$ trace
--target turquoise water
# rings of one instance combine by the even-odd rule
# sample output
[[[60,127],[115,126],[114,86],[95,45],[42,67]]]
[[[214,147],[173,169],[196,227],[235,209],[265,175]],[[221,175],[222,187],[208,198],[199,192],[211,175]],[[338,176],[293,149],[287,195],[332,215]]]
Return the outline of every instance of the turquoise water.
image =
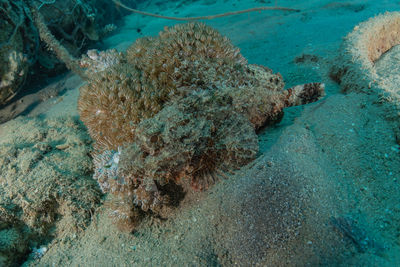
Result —
[[[111,1],[65,1],[55,1],[22,1],[1,3],[1,28],[14,44],[0,46],[1,57],[10,72],[3,71],[0,95],[10,88],[17,94],[0,107],[0,266],[315,266],[399,266],[400,177],[398,100],[397,83],[400,73],[397,69],[399,33],[396,10],[400,7],[397,1],[207,1],[121,1],[126,7],[159,15],[178,18],[214,15],[265,6],[277,9],[257,11],[200,21],[208,26],[174,26],[185,22],[136,14]],[[60,55],[57,44],[45,44],[45,38],[37,39],[40,26],[34,16],[34,8],[38,9],[55,38],[70,52],[67,68],[55,58]],[[379,27],[374,24],[358,24],[385,12],[393,12]],[[14,37],[11,25],[17,20],[16,13],[27,18]],[[358,29],[369,38],[352,39],[347,34]],[[304,87],[294,86],[318,82],[313,95]],[[370,61],[374,49],[382,49],[382,56]],[[13,70],[11,61],[22,65],[23,72]],[[337,74],[334,68],[340,68],[350,75]],[[29,61],[18,61],[18,55],[24,54]],[[353,55],[365,55],[367,62]]]

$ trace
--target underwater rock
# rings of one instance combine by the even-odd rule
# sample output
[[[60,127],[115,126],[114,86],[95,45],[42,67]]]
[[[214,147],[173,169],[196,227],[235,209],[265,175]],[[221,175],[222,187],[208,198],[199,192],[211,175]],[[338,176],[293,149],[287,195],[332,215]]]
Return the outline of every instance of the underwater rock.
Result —
[[[384,14],[379,15],[357,25],[345,38],[340,50],[340,54],[331,69],[330,76],[341,85],[342,91],[347,92],[354,91],[377,95],[382,103],[388,104],[387,113],[387,118],[397,120],[400,113],[400,97],[398,85],[393,83],[390,77],[384,77],[377,72],[376,63],[381,57],[385,53],[395,46],[400,44],[400,12],[387,12]]]
[[[7,103],[23,88],[25,81],[36,71],[44,72],[54,74],[64,70],[63,66],[52,51],[48,50],[45,44],[40,43],[38,30],[34,25],[29,5],[37,4],[38,8],[52,32],[58,37],[63,40],[62,44],[67,47],[71,54],[79,54],[81,50],[91,42],[97,41],[116,27],[110,24],[106,25],[111,16],[104,16],[105,12],[119,16],[113,4],[105,0],[88,0],[76,1],[72,0],[64,1],[49,1],[3,0],[0,4],[0,20],[5,23],[0,24],[0,76],[0,105]]]
[[[0,27],[0,105],[4,104],[14,97],[23,85],[27,77],[29,68],[36,59],[37,53],[39,46],[38,42],[39,36],[33,24],[29,19],[29,11],[23,1],[15,1],[3,0],[0,4],[0,18],[1,22]]]
[[[0,226],[0,266],[13,266],[17,263],[22,263],[21,259],[25,258],[29,251],[29,247],[28,240],[29,235],[26,233],[20,225],[14,223],[13,227],[5,227]],[[5,218],[1,218],[6,215],[0,211],[0,223],[3,224],[6,222]]]
[[[54,238],[61,238],[71,233],[76,233],[84,229],[89,223],[94,210],[100,202],[101,193],[96,184],[91,177],[92,165],[89,148],[90,140],[82,124],[76,118],[68,117],[48,120],[21,118],[10,121],[1,126],[0,155],[0,236],[0,258],[5,253],[10,262],[14,263],[26,258],[30,248],[39,246],[44,242],[49,242]],[[62,150],[56,148],[67,143],[68,147]],[[3,233],[10,237],[3,237]]]
[[[78,55],[91,43],[98,41],[116,27],[106,23],[111,23],[120,16],[119,12],[115,9],[113,4],[106,0],[84,0],[82,1],[68,0],[66,1],[51,1],[48,3],[41,1],[36,1],[39,10],[52,33],[60,39],[65,47],[74,55]],[[47,46],[41,45],[39,53],[39,62],[41,66],[45,68],[48,73],[61,68],[60,62],[53,53],[49,53]]]

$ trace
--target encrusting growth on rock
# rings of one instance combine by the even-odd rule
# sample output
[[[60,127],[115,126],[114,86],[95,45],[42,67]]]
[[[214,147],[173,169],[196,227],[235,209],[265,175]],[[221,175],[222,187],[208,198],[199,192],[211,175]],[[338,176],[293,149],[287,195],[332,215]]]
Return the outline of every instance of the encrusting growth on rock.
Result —
[[[70,54],[66,48],[62,46],[60,42],[52,35],[46,24],[42,15],[37,9],[32,7],[31,10],[33,17],[34,21],[39,32],[40,38],[48,45],[49,49],[54,51],[58,58],[66,64],[67,68],[82,76],[82,71],[79,67],[77,60]]]
[[[206,189],[227,172],[238,169],[254,159],[258,151],[258,142],[256,130],[270,123],[278,122],[283,117],[283,108],[313,102],[324,96],[324,84],[316,83],[301,85],[284,91],[284,83],[280,74],[275,74],[266,67],[249,64],[236,47],[225,37],[212,28],[202,23],[187,23],[164,29],[158,37],[138,39],[125,53],[109,50],[104,52],[90,51],[80,61],[80,66],[87,69],[84,75],[89,82],[81,88],[78,106],[81,118],[95,142],[94,162],[95,166],[94,178],[98,181],[102,191],[113,195],[111,213],[122,228],[131,230],[145,211],[163,215],[182,198],[185,191]]]
[[[97,54],[91,50],[81,61],[81,65],[88,67],[89,83],[82,88],[78,107],[81,113],[81,118],[88,127],[90,133],[101,147],[98,149],[116,149],[126,143],[132,142],[132,130],[141,120],[152,117],[160,111],[165,103],[174,98],[183,96],[194,89],[206,89],[211,86],[217,86],[223,84],[237,87],[252,83],[260,83],[255,79],[249,80],[245,71],[246,61],[239,52],[228,40],[213,29],[203,24],[192,23],[190,24],[178,25],[162,32],[158,38],[141,38],[128,48],[127,53],[119,54],[112,50]]]

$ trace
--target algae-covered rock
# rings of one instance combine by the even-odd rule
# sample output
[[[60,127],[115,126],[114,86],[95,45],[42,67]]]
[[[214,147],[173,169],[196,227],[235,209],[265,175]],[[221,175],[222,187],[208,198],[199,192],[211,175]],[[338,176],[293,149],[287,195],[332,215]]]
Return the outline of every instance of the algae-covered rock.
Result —
[[[99,40],[115,28],[111,23],[120,15],[111,2],[106,0],[84,0],[82,1],[68,0],[66,1],[54,1],[47,4],[42,1],[34,1],[52,33],[60,39],[65,47],[74,55],[78,55],[90,44]],[[53,53],[49,53],[47,47],[43,44],[40,48],[39,55],[40,53],[39,61],[40,65],[45,68],[47,72],[54,72],[54,68],[60,69],[61,63]]]
[[[393,72],[389,71],[381,72],[378,62],[383,55],[394,47],[400,44],[400,12],[387,12],[371,18],[355,26],[351,32],[345,37],[340,49],[340,53],[331,69],[330,75],[335,80],[341,84],[342,91],[347,92],[355,91],[369,94],[373,94],[379,97],[379,101],[385,104],[387,113],[386,118],[393,120],[398,121],[400,110],[400,96],[398,84],[393,78]],[[388,68],[397,70],[397,68],[390,67]]]
[[[0,25],[0,105],[5,103],[15,96],[23,85],[27,77],[29,68],[36,59],[37,53],[39,46],[39,36],[32,22],[29,18],[29,11],[23,1],[17,1],[1,0],[0,19],[2,22]]]
[[[77,1],[73,0],[61,1],[51,1],[1,0],[0,5],[0,47],[0,105],[7,103],[20,91],[26,81],[32,73],[49,73],[54,74],[64,70],[63,64],[56,58],[51,50],[47,49],[46,45],[40,42],[38,31],[33,22],[29,5],[36,5],[40,11],[52,32],[58,37],[63,40],[62,44],[67,47],[72,54],[79,54],[89,43],[97,41],[115,27],[108,24],[113,18],[119,16],[111,2],[103,0],[87,0]],[[109,12],[110,16],[104,16],[105,12]]]
[[[99,146],[100,151],[107,149],[115,149],[123,144],[132,142],[133,138],[132,131],[141,120],[152,117],[160,111],[165,104],[172,99],[181,96],[194,89],[204,89],[221,84],[236,86],[241,86],[252,83],[262,83],[246,74],[246,61],[240,53],[228,40],[212,28],[200,23],[189,23],[165,29],[158,38],[140,38],[124,53],[117,54],[112,50],[98,54],[91,52],[81,60],[81,65],[88,68],[87,73],[90,82],[82,88],[78,105],[82,120],[88,128],[90,134]],[[277,86],[283,87],[283,83],[277,76]]]
[[[12,266],[17,263],[21,263],[21,259],[23,259],[25,255],[29,252],[29,248],[28,239],[29,235],[23,232],[21,228],[15,227],[0,229],[0,266]]]
[[[83,229],[89,224],[93,211],[100,201],[100,193],[91,177],[92,166],[89,147],[90,141],[81,123],[76,118],[68,117],[60,119],[47,120],[19,118],[2,125],[0,129],[1,138],[0,143],[0,232],[5,234],[0,240],[0,252],[14,262],[18,259],[24,258],[31,248],[50,241],[54,238],[61,238],[68,233],[78,232]]]

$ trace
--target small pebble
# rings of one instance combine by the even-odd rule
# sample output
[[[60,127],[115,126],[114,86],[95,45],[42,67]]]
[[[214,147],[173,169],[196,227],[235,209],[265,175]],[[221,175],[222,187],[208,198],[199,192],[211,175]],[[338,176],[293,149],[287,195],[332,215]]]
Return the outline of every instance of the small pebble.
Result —
[[[68,148],[69,146],[69,144],[63,144],[59,145],[56,145],[56,148],[60,150],[64,150]]]

